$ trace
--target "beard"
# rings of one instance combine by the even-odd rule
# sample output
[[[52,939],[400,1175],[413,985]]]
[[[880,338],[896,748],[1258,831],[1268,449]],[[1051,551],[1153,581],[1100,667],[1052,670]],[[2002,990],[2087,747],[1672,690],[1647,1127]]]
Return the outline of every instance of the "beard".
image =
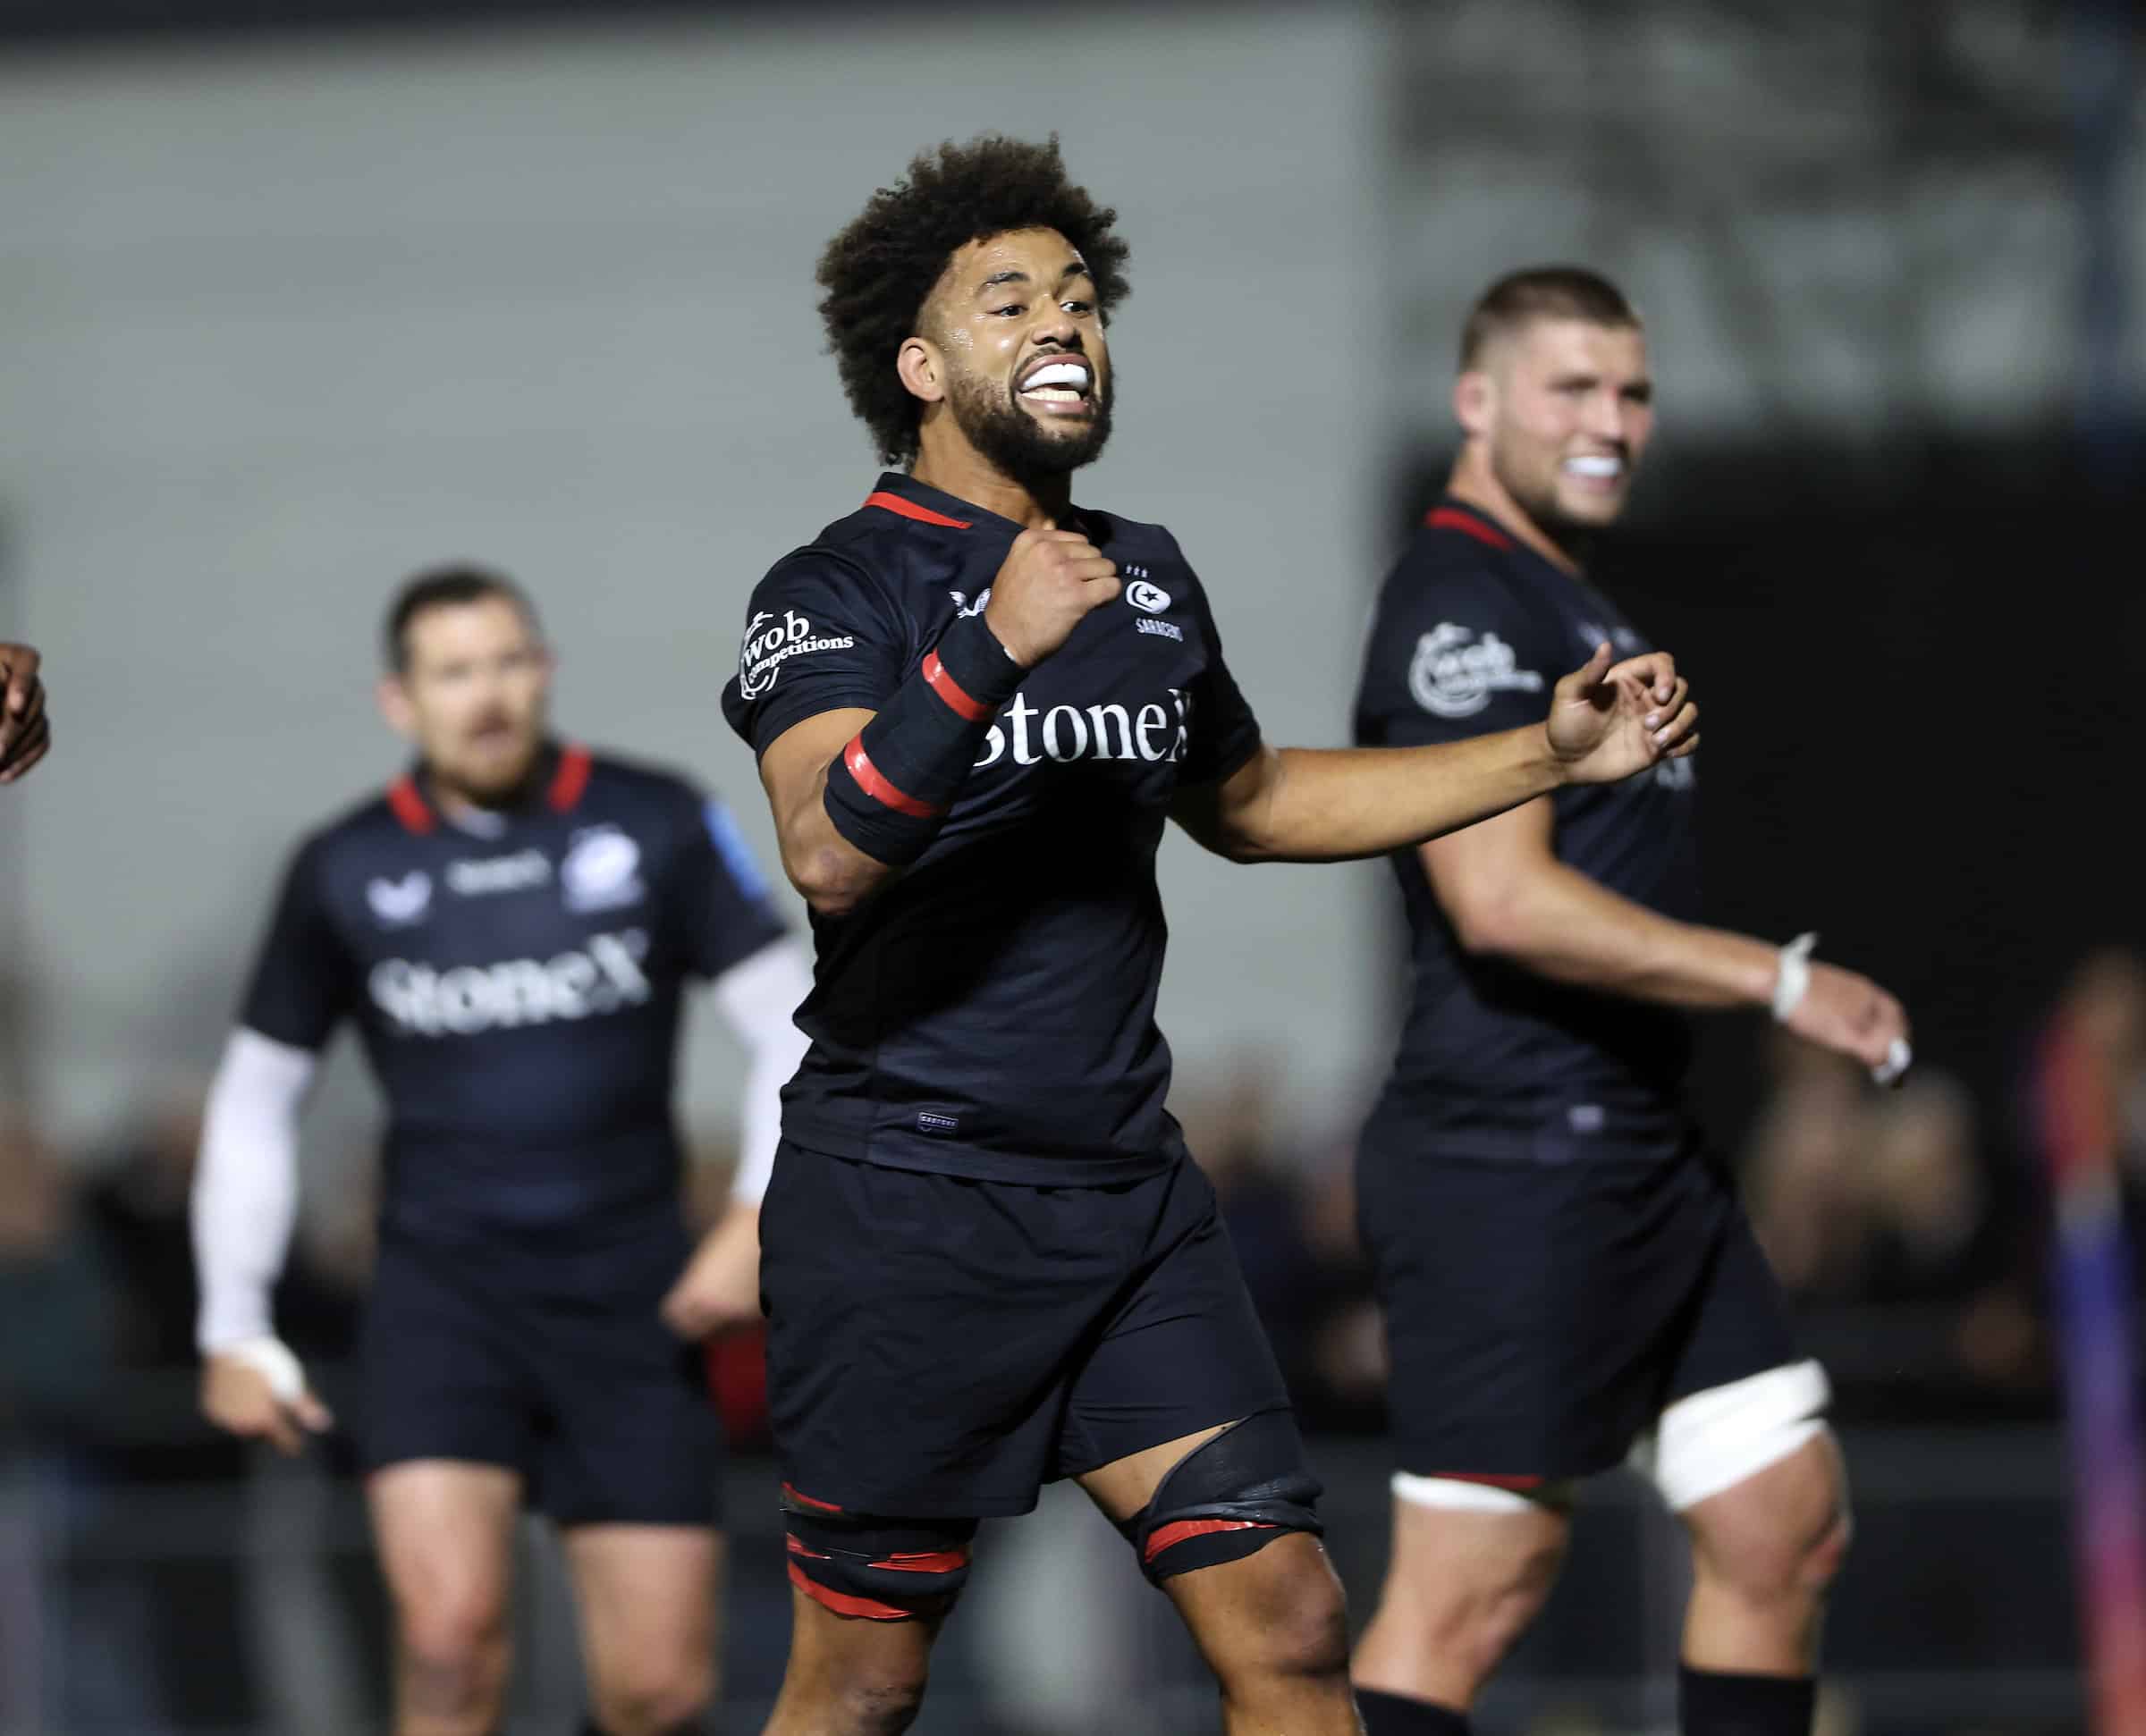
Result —
[[[1595,520],[1576,518],[1563,508],[1558,495],[1558,472],[1554,465],[1547,476],[1531,473],[1531,468],[1515,462],[1493,448],[1490,457],[1492,472],[1500,487],[1542,532],[1560,547],[1576,555],[1618,515],[1613,513],[1610,519]]]
[[[1114,375],[1106,388],[1100,382],[1091,401],[1092,415],[1086,423],[1059,432],[1019,407],[1010,386],[1001,389],[967,374],[955,374],[947,400],[957,426],[976,451],[1009,479],[1026,485],[1063,476],[1095,459],[1111,434]]]

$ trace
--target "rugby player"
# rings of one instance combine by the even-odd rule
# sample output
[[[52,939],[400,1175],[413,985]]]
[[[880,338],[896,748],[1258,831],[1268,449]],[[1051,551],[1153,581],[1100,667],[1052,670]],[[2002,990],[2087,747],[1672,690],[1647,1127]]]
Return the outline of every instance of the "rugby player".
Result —
[[[777,563],[753,593],[726,714],[757,753],[788,873],[812,909],[816,988],[798,1016],[813,1045],[784,1095],[783,1139],[763,1220],[771,1412],[782,1469],[793,1600],[793,1649],[770,1731],[790,1736],[900,1731],[920,1704],[933,1638],[962,1585],[978,1520],[1030,1510],[1043,1481],[1075,1478],[1174,1601],[1219,1679],[1229,1731],[1353,1732],[1342,1597],[1319,1543],[1315,1481],[1206,1183],[1164,1108],[1170,1060],[1153,1017],[1165,934],[1153,864],[1167,820],[1237,862],[1373,856],[1560,788],[1647,770],[1694,744],[1695,713],[1667,656],[1613,662],[1601,645],[1518,729],[1451,748],[1313,752],[1267,747],[1226,665],[1206,593],[1168,531],[1072,504],[1072,475],[1103,449],[1115,391],[1105,322],[1127,294],[1127,249],[1111,213],[1068,181],[1058,147],[990,138],[921,155],[824,251],[821,310],[851,404],[890,465],[859,506]]]
[[[1810,956],[1810,938],[1787,947],[1699,926],[1693,814],[1695,761],[1680,757],[1614,788],[1567,788],[1393,856],[1414,937],[1414,997],[1392,1074],[1359,1142],[1359,1213],[1387,1319],[1395,1446],[1393,1554],[1381,1605],[1357,1648],[1354,1673],[1372,1736],[1462,1730],[1478,1688],[1548,1595],[1564,1551],[1574,1481],[1637,1455],[1690,1533],[1696,1578],[1683,1634],[1682,1714],[1687,1732],[1784,1736],[1810,1723],[1821,1599],[1848,1537],[1839,1456],[1823,1422],[1827,1386],[1818,1365],[1797,1358],[1777,1291],[1720,1163],[1694,1130],[1679,1100],[1693,1009],[1767,1007],[1800,1036],[1890,1074],[1905,1063],[1903,1010],[1871,981]],[[1369,640],[1355,725],[1358,743],[1388,748],[1479,742],[1533,717],[1556,671],[1605,637],[1625,656],[1644,656],[1648,641],[1584,571],[1588,537],[1619,516],[1652,424],[1652,391],[1641,320],[1617,289],[1591,271],[1552,267],[1511,274],[1489,289],[1466,323],[1454,402],[1465,437],[1449,487],[1384,586]]]
[[[40,675],[41,656],[33,647],[15,644],[0,644],[0,786],[17,782],[50,750],[50,726]]]
[[[720,1432],[691,1338],[756,1316],[756,1202],[777,1139],[778,1091],[804,1047],[790,1017],[809,981],[728,812],[678,777],[552,741],[545,728],[553,662],[527,597],[505,577],[461,567],[417,576],[388,615],[382,710],[418,754],[410,771],[300,845],[209,1100],[194,1201],[204,1411],[223,1428],[291,1450],[331,1419],[275,1332],[270,1297],[294,1218],[298,1116],[319,1051],[341,1018],[354,1018],[389,1106],[379,1255],[365,1320],[360,1446],[376,1538],[396,1614],[398,1736],[469,1736],[498,1729],[508,1665],[507,1606],[515,1520],[526,1503],[558,1525],[578,1597],[594,1710],[587,1730],[623,1736],[697,1731],[714,1689]],[[726,1214],[694,1252],[681,1226],[681,1152],[670,1107],[682,989],[702,977],[751,1058],[737,1190]]]

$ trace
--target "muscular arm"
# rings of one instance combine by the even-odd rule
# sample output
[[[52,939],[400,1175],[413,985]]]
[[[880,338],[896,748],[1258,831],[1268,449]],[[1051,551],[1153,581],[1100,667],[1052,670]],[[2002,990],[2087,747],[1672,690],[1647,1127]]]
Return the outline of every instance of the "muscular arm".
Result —
[[[1173,817],[1204,846],[1235,861],[1326,862],[1377,855],[1453,831],[1575,782],[1615,782],[1665,757],[1686,755],[1697,746],[1697,711],[1667,653],[1652,653],[1613,666],[1604,644],[1585,666],[1559,680],[1544,722],[1422,746],[1322,750],[1263,747],[1219,784],[1189,787],[1173,807]]]
[[[1565,771],[1540,725],[1436,746],[1411,748],[1314,749],[1263,747],[1222,783],[1188,788],[1177,800],[1172,817],[1204,847],[1238,862],[1327,862],[1376,856],[1461,828],[1552,791],[1565,781]]]
[[[1419,852],[1426,874],[1464,948],[1504,957],[1542,976],[1583,987],[1693,1009],[1765,1006],[1772,996],[1778,968],[1778,948],[1755,939],[1672,920],[1600,885],[1556,858],[1552,805],[1538,799],[1462,832],[1426,842]]]
[[[1432,889],[1466,951],[1501,957],[1542,976],[1599,991],[1691,1009],[1766,1007],[1772,1002],[1781,969],[1780,949],[1761,940],[1668,918],[1602,887],[1557,858],[1554,848],[1554,811],[1548,801],[1533,801],[1480,824],[1425,843],[1419,852]],[[1807,986],[1785,1021],[1799,1036],[1879,1069],[1909,1035],[1905,1012],[1895,999],[1865,977],[1831,965],[1812,963]]]
[[[760,761],[760,776],[771,805],[785,875],[815,912],[825,915],[844,915],[856,908],[897,871],[858,850],[835,829],[825,805],[829,768],[835,758],[876,713],[855,707],[821,712],[792,727],[769,746]]]

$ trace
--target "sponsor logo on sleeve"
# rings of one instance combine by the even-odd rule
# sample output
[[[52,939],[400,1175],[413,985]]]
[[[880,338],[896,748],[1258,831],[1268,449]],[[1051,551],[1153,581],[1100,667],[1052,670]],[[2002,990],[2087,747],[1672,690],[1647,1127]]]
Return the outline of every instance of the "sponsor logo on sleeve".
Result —
[[[973,604],[968,602],[964,593],[957,590],[950,591],[949,594],[957,606],[958,618],[970,618],[983,615],[993,595],[993,587],[986,586],[976,597]]]
[[[1538,693],[1545,687],[1540,672],[1518,669],[1515,651],[1495,635],[1451,623],[1442,623],[1419,638],[1409,666],[1410,693],[1424,709],[1441,718],[1457,719],[1474,715],[1487,708],[1494,694],[1511,691]]]
[[[433,885],[428,873],[414,869],[396,881],[379,876],[369,881],[366,889],[367,901],[375,917],[382,926],[391,928],[415,926],[425,919],[431,900]]]
[[[854,636],[816,634],[809,619],[786,609],[779,620],[772,611],[757,611],[748,623],[740,650],[739,679],[740,695],[748,700],[756,698],[772,688],[783,665],[795,658],[820,652],[854,648]]]
[[[646,892],[638,875],[642,852],[635,840],[614,825],[587,828],[577,834],[560,867],[560,878],[567,907],[579,914],[621,907],[639,901]]]

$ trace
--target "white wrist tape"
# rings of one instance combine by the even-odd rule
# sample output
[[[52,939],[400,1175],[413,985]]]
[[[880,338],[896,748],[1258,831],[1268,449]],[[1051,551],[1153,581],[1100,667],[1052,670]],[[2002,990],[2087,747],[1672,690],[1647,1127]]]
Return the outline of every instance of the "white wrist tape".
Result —
[[[1819,938],[1814,931],[1801,935],[1780,950],[1778,973],[1771,1001],[1773,1016],[1778,1021],[1787,1021],[1803,1000],[1811,984],[1811,956]],[[1905,1038],[1893,1039],[1885,1059],[1870,1070],[1874,1083],[1888,1087],[1898,1082],[1913,1065],[1913,1049]]]
[[[1809,989],[1811,978],[1810,958],[1819,939],[1815,931],[1804,933],[1779,950],[1777,979],[1771,999],[1771,1013],[1777,1021],[1787,1021],[1803,1000]]]
[[[1886,1060],[1871,1069],[1873,1081],[1880,1086],[1889,1086],[1897,1083],[1913,1065],[1913,1048],[1904,1037],[1892,1040]]]
[[[274,1397],[281,1403],[293,1403],[304,1395],[308,1387],[300,1361],[279,1339],[270,1336],[248,1339],[219,1349],[214,1353],[232,1359],[258,1371],[266,1380]]]

